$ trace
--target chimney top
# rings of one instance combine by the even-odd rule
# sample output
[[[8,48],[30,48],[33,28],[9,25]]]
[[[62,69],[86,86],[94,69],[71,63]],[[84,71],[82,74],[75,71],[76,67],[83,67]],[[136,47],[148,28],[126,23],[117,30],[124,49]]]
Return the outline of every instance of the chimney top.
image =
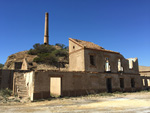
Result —
[[[49,35],[48,30],[48,12],[46,12],[45,15],[45,26],[44,39],[44,44],[48,45],[49,43],[49,37],[48,33]]]

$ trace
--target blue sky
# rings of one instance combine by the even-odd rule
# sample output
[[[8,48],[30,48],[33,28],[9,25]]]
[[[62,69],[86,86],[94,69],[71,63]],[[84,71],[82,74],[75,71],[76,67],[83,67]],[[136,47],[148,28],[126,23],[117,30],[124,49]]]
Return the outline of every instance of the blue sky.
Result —
[[[119,52],[126,58],[132,58],[137,57],[139,60],[139,65],[150,66],[150,0],[0,0],[0,59],[0,63],[5,63],[8,56],[12,54],[20,51],[29,50],[36,43],[43,43],[44,34],[44,30],[45,12],[49,12],[49,44],[62,43],[68,46],[68,39],[69,37],[93,42],[107,49]]]

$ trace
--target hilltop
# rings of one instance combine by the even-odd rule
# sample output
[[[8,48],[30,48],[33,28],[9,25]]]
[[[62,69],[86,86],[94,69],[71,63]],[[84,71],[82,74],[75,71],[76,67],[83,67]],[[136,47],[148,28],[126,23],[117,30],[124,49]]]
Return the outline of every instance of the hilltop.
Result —
[[[37,70],[41,69],[48,70],[55,69],[53,70],[60,68],[67,68],[68,66],[68,47],[62,44],[50,45],[39,44],[35,44],[32,49],[26,51],[22,51],[11,55],[9,56],[8,57],[3,69],[15,69],[17,64],[19,66],[23,62],[23,58],[24,60],[25,58],[29,65],[29,69],[32,70]]]

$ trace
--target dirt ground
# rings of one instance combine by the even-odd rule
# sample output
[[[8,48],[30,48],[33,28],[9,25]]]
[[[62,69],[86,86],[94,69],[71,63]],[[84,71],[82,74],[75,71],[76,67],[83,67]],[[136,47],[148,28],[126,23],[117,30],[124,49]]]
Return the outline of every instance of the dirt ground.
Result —
[[[114,93],[109,95],[107,94],[101,94],[91,95],[80,97],[70,97],[45,100],[38,101],[34,102],[28,102],[24,103],[18,102],[13,102],[1,103],[0,106],[0,113],[56,113],[101,113],[99,112],[106,113],[150,113],[150,92],[142,91],[143,92],[129,93]]]

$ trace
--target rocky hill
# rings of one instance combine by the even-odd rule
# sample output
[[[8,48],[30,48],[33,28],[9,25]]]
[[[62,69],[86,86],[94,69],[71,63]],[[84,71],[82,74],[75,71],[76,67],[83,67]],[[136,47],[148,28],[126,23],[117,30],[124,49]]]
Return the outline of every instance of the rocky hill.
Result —
[[[49,45],[48,47],[43,45],[37,44],[35,44],[34,47],[34,49],[30,49],[29,51],[23,51],[13,54],[9,56],[8,57],[3,69],[11,69],[13,70],[18,69],[16,70],[21,69],[22,63],[25,58],[27,62],[30,70],[68,70],[68,61],[64,55],[63,57],[64,49],[67,53],[65,54],[68,54],[68,51],[57,45],[53,46],[54,45]],[[55,62],[56,65],[49,63],[47,63],[49,59],[50,60],[52,59],[50,58],[56,58],[57,56],[57,62]],[[53,57],[50,56],[52,55],[46,56],[46,58],[46,59],[43,60],[43,58],[45,58],[45,55],[48,55],[46,54],[48,53],[51,53],[54,52],[52,53]],[[55,51],[49,51],[50,46],[51,47],[52,47],[51,49],[53,50],[52,48],[54,48]],[[47,51],[48,49],[48,52],[46,53],[45,50],[46,51]],[[40,61],[42,60],[42,62],[38,62]],[[40,57],[41,55],[42,57]],[[44,53],[43,52],[44,50]]]
[[[6,63],[4,64],[4,68],[2,69],[15,69],[15,63],[23,62],[23,59],[26,58],[29,64],[32,63],[34,58],[38,56],[36,55],[30,55],[29,56],[28,51],[22,51],[17,53],[16,53],[9,56],[8,57]]]

